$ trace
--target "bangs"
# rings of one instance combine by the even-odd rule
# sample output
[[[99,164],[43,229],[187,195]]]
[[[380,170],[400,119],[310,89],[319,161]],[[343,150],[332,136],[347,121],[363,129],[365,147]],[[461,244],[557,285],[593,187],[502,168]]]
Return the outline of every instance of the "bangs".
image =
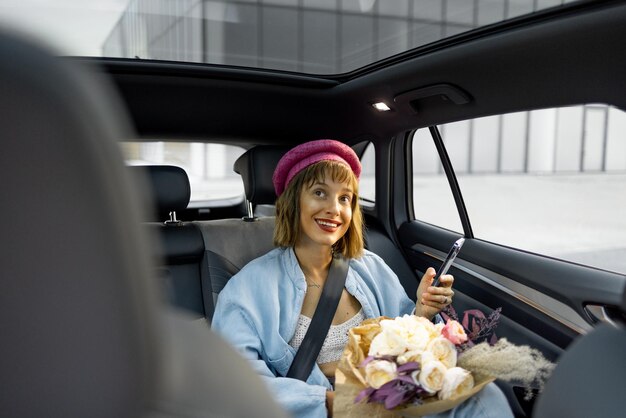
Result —
[[[358,180],[351,169],[344,164],[336,161],[321,161],[308,167],[303,174],[305,184],[310,188],[316,183],[324,183],[326,179],[326,175],[330,175],[331,180],[338,183],[347,183],[350,187],[355,195],[358,195]]]

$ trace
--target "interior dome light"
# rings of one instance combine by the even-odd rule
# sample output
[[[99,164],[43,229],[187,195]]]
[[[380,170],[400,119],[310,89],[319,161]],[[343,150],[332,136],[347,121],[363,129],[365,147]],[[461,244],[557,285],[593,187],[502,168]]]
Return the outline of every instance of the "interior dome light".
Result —
[[[382,112],[383,111],[390,111],[391,109],[390,107],[383,102],[376,102],[378,103],[373,103],[372,106],[377,110]]]

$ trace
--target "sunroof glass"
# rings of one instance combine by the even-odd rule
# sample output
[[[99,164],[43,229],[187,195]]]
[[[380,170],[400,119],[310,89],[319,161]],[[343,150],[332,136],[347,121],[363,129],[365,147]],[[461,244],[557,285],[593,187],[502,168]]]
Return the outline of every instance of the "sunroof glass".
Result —
[[[334,74],[348,72],[396,54],[483,26],[571,2],[563,0],[244,0],[223,1],[203,0],[64,0],[56,1],[34,0],[4,0],[0,8],[0,20],[19,20],[38,32],[49,31],[44,37],[62,42],[61,50],[72,55],[99,55],[113,57],[166,60],[265,68],[315,74]]]

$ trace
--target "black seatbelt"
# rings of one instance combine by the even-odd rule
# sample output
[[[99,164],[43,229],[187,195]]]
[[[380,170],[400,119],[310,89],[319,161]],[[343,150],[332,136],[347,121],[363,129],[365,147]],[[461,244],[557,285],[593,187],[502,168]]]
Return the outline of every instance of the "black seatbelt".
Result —
[[[324,285],[321,296],[308,329],[291,365],[286,377],[294,378],[299,380],[306,381],[312,370],[314,363],[317,358],[328,332],[344,287],[348,270],[348,261],[341,256],[335,255],[332,260],[327,279]]]
[[[211,277],[209,270],[209,251],[205,250],[201,261],[200,272],[201,286],[203,302],[203,305],[205,313],[205,317],[211,324],[215,307],[213,293],[214,295]]]

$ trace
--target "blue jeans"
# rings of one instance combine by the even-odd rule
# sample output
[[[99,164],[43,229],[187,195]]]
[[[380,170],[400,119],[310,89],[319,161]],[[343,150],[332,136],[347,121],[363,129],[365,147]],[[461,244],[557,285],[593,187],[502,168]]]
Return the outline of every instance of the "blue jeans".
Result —
[[[506,398],[502,391],[494,383],[490,383],[483,388],[480,392],[461,404],[449,411],[434,415],[429,415],[428,418],[491,418],[513,418],[513,414]]]

